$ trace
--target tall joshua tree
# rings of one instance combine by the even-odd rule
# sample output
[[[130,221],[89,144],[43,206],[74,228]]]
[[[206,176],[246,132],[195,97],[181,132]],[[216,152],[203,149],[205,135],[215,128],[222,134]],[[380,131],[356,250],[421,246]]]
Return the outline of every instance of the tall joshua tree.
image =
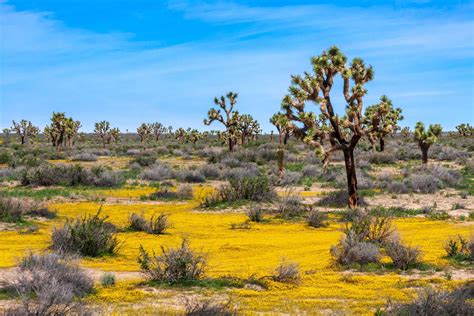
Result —
[[[117,127],[110,129],[109,133],[110,135],[110,139],[114,141],[116,144],[119,140],[120,135],[120,131],[119,128],[115,128]]]
[[[29,121],[23,119],[19,122],[12,121],[13,125],[11,129],[17,133],[19,135],[21,142],[22,145],[26,144],[28,140],[28,138],[32,138],[36,137],[39,131],[40,130]]]
[[[422,152],[422,163],[427,165],[428,159],[428,151],[431,145],[437,142],[440,135],[441,135],[442,129],[441,125],[439,124],[430,125],[428,129],[429,130],[425,130],[425,125],[421,122],[417,122],[414,133],[414,138],[418,143],[418,145]]]
[[[137,132],[140,138],[141,145],[142,143],[143,145],[145,141],[148,137],[148,136],[152,134],[152,129],[151,125],[146,123],[142,123],[137,129]]]
[[[95,127],[94,132],[95,133],[101,138],[103,146],[104,149],[108,141],[109,136],[110,137],[109,133],[110,129],[110,122],[106,121],[103,121],[95,123]]]
[[[239,116],[238,123],[238,132],[240,136],[241,140],[241,144],[244,145],[246,141],[249,141],[253,139],[255,135],[257,135],[261,132],[260,125],[251,115],[247,114],[244,114]]]
[[[80,121],[75,121],[71,118],[67,118],[66,120],[65,118],[65,131],[66,141],[69,146],[73,146],[74,142],[79,130],[82,126]]]
[[[398,128],[398,122],[404,118],[401,114],[402,110],[399,108],[394,108],[391,100],[387,96],[383,95],[380,99],[380,102],[366,108],[365,113],[364,123],[367,129],[372,132],[367,133],[368,138],[372,146],[372,150],[375,151],[375,144],[378,138],[379,142],[380,151],[383,152],[385,147],[385,143],[384,138],[388,135],[395,132]]]
[[[229,148],[229,151],[233,151],[235,146],[237,142],[238,132],[238,124],[239,116],[238,111],[234,111],[234,107],[237,101],[238,93],[229,92],[226,96],[229,102],[226,102],[226,99],[223,95],[219,98],[215,97],[214,102],[220,109],[211,108],[208,112],[207,119],[204,119],[204,124],[209,125],[215,121],[221,122],[226,128],[225,134],[227,134],[221,138],[225,138]],[[222,115],[221,110],[223,109],[225,117]]]
[[[289,138],[291,134],[292,126],[292,125],[285,114],[280,112],[276,112],[270,119],[270,123],[274,125],[276,128],[279,134],[279,144],[282,145],[286,145]]]
[[[336,47],[331,47],[320,55],[312,58],[313,73],[305,72],[304,76],[292,76],[292,84],[289,89],[289,94],[285,96],[282,102],[282,107],[286,112],[286,116],[292,123],[293,135],[314,148],[317,154],[323,158],[324,167],[328,164],[332,153],[336,151],[342,151],[344,156],[348,190],[349,196],[347,205],[351,208],[356,208],[358,203],[357,188],[357,181],[354,156],[354,150],[359,140],[372,130],[363,126],[363,98],[367,92],[364,85],[373,79],[373,70],[371,66],[366,66],[363,60],[359,58],[354,58],[351,63],[347,66],[347,57]],[[342,92],[346,105],[346,113],[342,117],[335,113],[331,97],[334,80],[339,74],[344,82]],[[306,106],[309,101],[319,105],[320,115],[316,115],[313,111],[307,110]]]
[[[168,129],[161,124],[162,123],[156,122],[150,125],[151,128],[154,136],[155,137],[155,141],[158,141],[161,135],[165,133],[166,133],[167,130]]]

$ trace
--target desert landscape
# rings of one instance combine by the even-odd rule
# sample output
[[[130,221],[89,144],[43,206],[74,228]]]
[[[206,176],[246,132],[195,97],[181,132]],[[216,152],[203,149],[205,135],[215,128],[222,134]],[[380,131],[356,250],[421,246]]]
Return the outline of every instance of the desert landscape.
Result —
[[[378,7],[367,4],[363,11],[347,5],[282,4],[204,3],[195,6],[185,1],[132,7],[120,1],[107,9],[104,20],[84,14],[82,5],[38,4],[0,1],[2,26],[2,72],[0,100],[0,315],[474,315],[474,147],[472,71],[460,79],[462,83],[440,81],[423,45],[432,50],[433,61],[440,72],[472,68],[472,44],[459,44],[472,38],[472,15],[465,19],[463,7],[450,3],[448,12],[429,1]],[[377,21],[389,39],[352,46],[343,35],[347,25],[334,18],[325,24],[302,23],[310,12],[333,12],[334,7],[346,17],[354,9],[356,14],[346,22],[356,31],[365,16],[387,15]],[[249,56],[251,51],[260,53],[277,39],[280,44],[305,30],[330,31],[345,44],[306,45],[301,63],[281,63],[300,56],[294,51]],[[137,39],[101,29],[106,22],[121,30],[114,14],[134,20],[128,26],[147,25],[150,13],[154,22],[176,27],[174,35],[150,35],[142,29],[134,33]],[[467,20],[462,41],[456,36],[434,41],[427,30],[417,29],[423,16],[429,24],[439,13],[447,14],[441,25]],[[424,74],[415,81],[396,72],[415,65]],[[172,64],[165,67],[148,65],[153,58]],[[267,60],[277,72],[263,75]],[[446,63],[440,61],[447,51],[455,57]],[[225,36],[231,48],[224,52],[221,36]],[[408,32],[396,37],[393,24]],[[70,26],[81,21],[92,30]],[[180,35],[193,44],[173,42]],[[216,36],[216,41],[198,38],[203,34]],[[422,32],[414,41],[405,34]],[[40,62],[31,52],[47,55]],[[148,85],[152,77],[160,78],[159,84]],[[408,19],[397,14],[419,12]],[[411,91],[429,84],[432,90]],[[156,97],[152,107],[147,102],[150,94]],[[239,48],[255,45],[242,55]],[[171,51],[159,46],[173,43]],[[201,47],[219,51],[203,53]],[[350,43],[361,34],[354,31]]]

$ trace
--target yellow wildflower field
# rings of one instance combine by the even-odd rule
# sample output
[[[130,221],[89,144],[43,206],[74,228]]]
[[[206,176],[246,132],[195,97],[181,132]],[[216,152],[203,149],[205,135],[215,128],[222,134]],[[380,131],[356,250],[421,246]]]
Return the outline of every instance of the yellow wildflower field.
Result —
[[[225,291],[246,315],[261,312],[283,312],[303,314],[316,314],[326,311],[349,311],[354,314],[371,314],[378,308],[384,306],[387,300],[406,301],[412,299],[420,285],[431,282],[440,286],[453,287],[457,282],[430,276],[416,282],[394,272],[378,273],[356,273],[348,274],[335,268],[328,249],[339,241],[341,224],[332,220],[326,228],[312,228],[302,221],[284,221],[272,219],[262,223],[252,223],[249,229],[231,229],[232,224],[246,221],[246,215],[238,212],[203,212],[198,209],[199,202],[194,200],[186,202],[160,203],[101,204],[93,202],[51,204],[49,208],[57,210],[59,216],[50,222],[41,223],[38,231],[28,235],[10,231],[0,231],[0,268],[10,267],[16,265],[16,259],[29,250],[46,250],[50,243],[51,228],[65,220],[95,213],[100,207],[102,215],[108,216],[110,221],[120,228],[126,227],[129,214],[136,212],[149,216],[156,213],[167,213],[172,226],[164,235],[153,235],[140,232],[120,232],[116,235],[121,243],[118,255],[92,259],[86,258],[81,260],[82,266],[105,271],[139,271],[137,260],[139,246],[159,252],[160,246],[169,247],[178,245],[183,238],[188,238],[192,248],[207,254],[208,266],[205,276],[213,278],[232,276],[242,278],[268,276],[284,257],[299,264],[303,276],[299,284],[291,285],[267,281],[268,289],[234,288]],[[431,220],[424,218],[407,218],[394,221],[401,236],[406,243],[420,247],[424,255],[424,262],[442,267],[448,263],[444,256],[443,242],[451,235],[459,234],[467,236],[473,233],[473,224]],[[115,302],[134,302],[140,305],[133,310],[146,315],[148,297],[160,295],[142,292],[138,281],[120,283],[112,289],[99,287],[91,300],[101,304],[111,304]],[[196,198],[203,196],[210,188],[202,187],[197,190]],[[134,195],[133,188],[127,195]]]

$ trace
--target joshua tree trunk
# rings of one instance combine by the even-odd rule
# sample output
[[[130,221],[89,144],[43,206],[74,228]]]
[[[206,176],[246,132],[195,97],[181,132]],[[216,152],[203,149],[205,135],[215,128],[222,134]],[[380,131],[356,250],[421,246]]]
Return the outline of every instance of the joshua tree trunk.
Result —
[[[279,175],[282,176],[284,171],[284,150],[280,147],[277,152],[277,157],[278,165]]]
[[[380,146],[380,152],[383,152],[384,150],[385,143],[383,138],[380,138],[379,142]]]
[[[284,136],[283,141],[283,145],[285,145],[285,147],[289,138],[289,133],[285,133]]]
[[[423,164],[427,164],[428,162],[428,152],[429,146],[421,144],[420,143],[420,148],[422,152],[422,162]]]
[[[232,152],[234,148],[234,144],[232,138],[229,138],[228,141],[229,151]]]
[[[21,144],[24,145],[25,143],[25,136],[20,136],[21,138]]]
[[[352,209],[357,207],[358,200],[357,193],[357,181],[355,165],[354,157],[353,153],[354,149],[353,148],[349,148],[343,151],[344,155],[346,172],[349,198],[348,201],[348,206]]]

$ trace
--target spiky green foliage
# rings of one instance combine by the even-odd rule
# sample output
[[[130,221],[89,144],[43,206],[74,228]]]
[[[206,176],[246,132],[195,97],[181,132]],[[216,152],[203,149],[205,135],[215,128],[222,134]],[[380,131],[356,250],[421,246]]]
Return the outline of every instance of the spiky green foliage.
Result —
[[[74,121],[71,117],[67,118],[64,112],[53,112],[51,119],[51,124],[45,127],[44,132],[45,135],[55,148],[56,147],[58,150],[62,147],[67,145],[72,146],[76,137],[78,136],[79,130],[81,127],[80,121]]]
[[[422,162],[427,164],[428,158],[428,151],[431,145],[437,142],[442,132],[442,128],[440,124],[435,124],[429,126],[428,130],[425,130],[425,125],[421,122],[417,122],[414,133],[414,138],[418,143],[418,145],[422,152]]]
[[[276,128],[279,134],[279,142],[280,146],[281,144],[286,145],[287,141],[291,134],[292,130],[292,125],[288,118],[284,113],[278,112],[277,111],[270,119],[270,123],[274,125]]]
[[[21,142],[22,145],[26,144],[29,138],[35,138],[37,135],[39,131],[38,127],[34,126],[30,121],[22,119],[19,123],[12,121],[13,125],[11,129],[19,135]]]
[[[380,143],[380,151],[384,151],[384,138],[388,135],[395,132],[398,128],[398,121],[403,119],[401,108],[394,108],[391,100],[387,96],[383,95],[380,99],[380,102],[374,105],[367,107],[365,111],[364,124],[367,130],[368,130],[367,135],[373,149],[375,150],[375,143],[378,139]]]
[[[153,131],[152,126],[151,124],[143,123],[137,128],[137,132],[140,138],[141,145],[142,144],[146,141],[146,140],[152,133]]]
[[[208,111],[207,118],[203,120],[205,125],[210,125],[212,122],[217,121],[223,124],[226,129],[226,132],[220,132],[219,137],[228,144],[229,150],[233,151],[238,139],[238,129],[239,115],[238,111],[234,111],[234,107],[237,102],[238,93],[230,92],[225,96],[221,96],[220,98],[214,97],[214,103],[220,108],[212,108]],[[224,117],[222,112],[222,111],[224,112]],[[228,102],[226,101],[226,97],[227,98]]]
[[[110,138],[110,140],[113,140],[116,144],[119,140],[120,136],[120,129],[118,128],[112,128],[112,130],[111,128],[109,132]]]
[[[110,141],[109,140],[110,123],[107,121],[103,121],[95,123],[95,127],[94,132],[95,133],[102,139],[103,147],[105,147],[105,144]]]
[[[150,124],[151,129],[156,141],[158,141],[161,135],[167,132],[167,128],[162,125],[161,123],[157,122]]]
[[[474,133],[474,127],[470,126],[470,124],[463,123],[463,124],[458,125],[457,124],[456,129],[460,135],[465,137],[470,136],[472,136]]]
[[[238,132],[241,140],[241,144],[244,145],[246,142],[256,138],[259,133],[260,135],[261,131],[260,125],[251,115],[247,114],[244,114],[239,116],[238,121]]]

